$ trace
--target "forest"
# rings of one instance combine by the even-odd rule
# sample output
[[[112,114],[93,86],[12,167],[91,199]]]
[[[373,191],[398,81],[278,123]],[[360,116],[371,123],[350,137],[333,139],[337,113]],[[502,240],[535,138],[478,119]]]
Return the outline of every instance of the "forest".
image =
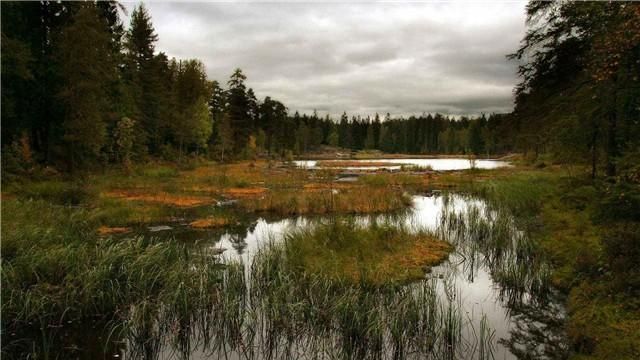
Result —
[[[150,16],[143,4],[134,9],[127,27],[121,21],[117,2],[79,3],[8,3],[3,6],[3,77],[2,92],[4,128],[2,135],[7,169],[24,165],[26,160],[39,164],[49,164],[67,170],[101,164],[141,161],[149,156],[174,160],[184,154],[198,154],[224,161],[250,158],[260,154],[282,157],[286,154],[302,154],[324,145],[356,150],[377,149],[390,153],[495,155],[516,152],[552,154],[557,161],[591,163],[594,174],[600,166],[613,176],[618,162],[624,169],[638,146],[637,52],[633,49],[637,39],[637,8],[632,5],[566,5],[555,9],[548,5],[530,6],[530,21],[546,16],[544,24],[532,28],[518,50],[509,57],[515,60],[529,59],[519,70],[523,80],[516,90],[516,106],[512,113],[475,116],[452,116],[445,114],[423,114],[406,118],[375,114],[342,114],[339,119],[313,114],[290,113],[286,105],[268,96],[260,101],[245,83],[247,79],[240,69],[236,69],[228,81],[208,79],[203,63],[197,59],[171,59],[154,47],[158,39]],[[580,29],[580,36],[569,36],[576,29]]]
[[[283,157],[286,153],[301,154],[325,145],[350,149],[377,149],[388,152],[422,154],[498,154],[510,150],[510,144],[500,142],[505,115],[494,114],[475,118],[464,116],[458,119],[440,114],[403,118],[353,115],[350,119],[345,112],[339,119],[311,114],[291,114],[284,104],[268,96],[258,102],[252,89],[245,86],[246,76],[237,68],[227,82],[207,79],[204,65],[198,59],[171,59],[154,48],[158,38],[147,10],[142,4],[131,13],[131,22],[126,32],[118,14],[118,3],[100,2],[94,4],[48,3],[9,3],[4,6],[3,59],[3,117],[5,124],[2,141],[7,145],[7,156],[21,155],[20,147],[26,147],[36,163],[55,164],[65,169],[101,164],[137,161],[149,156],[174,160],[184,154],[195,153],[224,161],[249,158],[261,153]]]
[[[211,79],[201,58],[172,59],[162,50],[150,9],[142,3],[125,6],[119,1],[1,1],[2,224],[1,355],[9,359],[94,358],[168,359],[233,358],[260,359],[303,358],[381,359],[640,359],[640,64],[640,2],[530,1],[525,6],[526,32],[519,45],[501,59],[518,67],[511,111],[502,113],[443,113],[427,108],[417,114],[301,112],[270,96],[258,99],[245,72],[231,62],[229,79]]]

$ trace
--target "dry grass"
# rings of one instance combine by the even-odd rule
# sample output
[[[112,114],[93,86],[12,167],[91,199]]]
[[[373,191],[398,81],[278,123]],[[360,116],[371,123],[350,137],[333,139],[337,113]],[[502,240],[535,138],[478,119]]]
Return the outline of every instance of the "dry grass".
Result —
[[[246,199],[240,202],[240,206],[251,212],[272,212],[283,215],[343,213],[374,213],[394,211],[408,207],[411,203],[409,198],[400,191],[391,189],[383,188],[360,187],[334,193],[330,191],[280,191],[267,193],[264,197],[257,199]]]
[[[453,248],[450,244],[427,235],[416,236],[413,242],[397,248],[376,258],[364,261],[355,257],[349,257],[339,258],[334,268],[336,277],[346,277],[355,282],[359,282],[362,276],[366,276],[368,281],[379,284],[391,281],[408,281],[417,280],[424,277],[425,270],[446,260]],[[363,267],[368,267],[366,272],[362,271]],[[318,267],[315,271],[321,271]]]
[[[97,230],[98,234],[101,236],[106,236],[114,234],[118,234],[127,233],[131,231],[131,229],[127,227],[116,227],[100,226]]]
[[[228,219],[224,218],[214,218],[210,217],[208,218],[204,218],[193,221],[189,224],[192,228],[205,229],[210,228],[214,228],[224,226],[228,224],[229,223]]]
[[[259,197],[265,194],[269,190],[263,187],[253,187],[251,188],[229,188],[224,190],[223,193],[226,197],[233,198],[248,198]]]
[[[180,207],[189,207],[200,206],[214,203],[217,201],[210,197],[199,197],[183,195],[172,194],[162,191],[155,193],[150,193],[127,190],[119,190],[115,191],[111,191],[104,193],[105,196],[114,198],[123,199],[129,201],[138,201],[156,203]]]
[[[319,192],[337,190],[342,190],[354,188],[354,186],[358,186],[356,184],[344,183],[320,183],[312,182],[314,183],[303,184],[303,191],[311,193],[314,192]]]

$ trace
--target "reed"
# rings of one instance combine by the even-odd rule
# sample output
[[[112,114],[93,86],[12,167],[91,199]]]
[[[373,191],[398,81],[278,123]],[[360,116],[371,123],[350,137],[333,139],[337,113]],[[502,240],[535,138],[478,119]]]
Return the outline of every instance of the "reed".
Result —
[[[395,211],[406,208],[410,205],[410,198],[400,191],[389,189],[365,187],[361,188],[347,189],[342,191],[327,189],[330,191],[313,192],[271,191],[261,198],[241,200],[240,206],[247,211],[256,212],[270,212],[282,215],[315,214],[348,213],[375,213]]]

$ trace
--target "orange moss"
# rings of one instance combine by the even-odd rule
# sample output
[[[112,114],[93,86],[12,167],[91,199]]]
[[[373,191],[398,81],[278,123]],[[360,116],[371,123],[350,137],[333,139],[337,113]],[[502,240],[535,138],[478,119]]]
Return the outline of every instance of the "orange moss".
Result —
[[[223,218],[202,218],[204,219],[199,219],[192,222],[189,225],[194,228],[204,229],[207,228],[213,228],[223,226],[228,224],[229,222],[227,219]]]
[[[428,268],[439,264],[446,260],[453,248],[449,243],[427,236],[416,237],[412,243],[390,251],[379,256],[371,257],[365,259],[352,256],[344,256],[332,257],[331,265],[326,264],[326,259],[306,259],[307,270],[314,272],[323,272],[334,278],[344,279],[355,282],[360,282],[363,275],[367,281],[376,284],[381,284],[389,282],[404,282],[417,280],[423,278]]]
[[[100,226],[97,231],[99,235],[104,236],[108,235],[125,233],[130,232],[130,228],[126,227],[116,227]]]
[[[225,196],[233,198],[245,198],[258,197],[266,193],[268,189],[261,187],[255,187],[253,188],[229,188],[224,190],[223,192]]]
[[[150,202],[179,207],[192,207],[214,203],[216,200],[209,197],[201,197],[178,195],[171,194],[164,192],[159,192],[154,194],[133,192],[134,191],[120,190],[117,190],[104,193],[106,196],[123,199],[129,201],[139,201]]]

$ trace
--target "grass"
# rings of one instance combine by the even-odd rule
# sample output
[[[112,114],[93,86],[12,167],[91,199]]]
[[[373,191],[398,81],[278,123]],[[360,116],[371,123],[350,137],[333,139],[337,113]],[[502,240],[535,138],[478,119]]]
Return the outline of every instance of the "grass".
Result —
[[[95,232],[96,226],[87,210],[52,205],[41,200],[4,200],[3,204],[2,231],[2,317],[3,351],[12,353],[31,352],[30,347],[40,345],[31,343],[24,344],[21,334],[35,324],[44,324],[43,330],[84,322],[90,319],[118,320],[123,321],[136,316],[135,309],[144,306],[159,309],[166,305],[176,304],[176,297],[183,297],[191,302],[205,302],[220,282],[222,265],[206,254],[173,242],[161,242],[140,238],[117,240],[110,237],[99,240]],[[35,225],[32,219],[39,219]],[[11,333],[17,334],[10,338]]]
[[[40,200],[3,200],[2,252],[2,312],[3,356],[54,356],[59,351],[68,355],[71,349],[60,329],[81,325],[95,319],[113,321],[106,326],[112,340],[127,341],[126,356],[132,358],[154,358],[168,347],[185,357],[198,347],[217,354],[244,354],[250,358],[257,353],[280,357],[300,351],[332,357],[401,357],[411,354],[437,359],[446,354],[464,354],[470,349],[491,348],[490,337],[485,345],[469,344],[461,340],[461,329],[465,324],[460,305],[454,298],[436,296],[435,282],[422,280],[409,286],[399,286],[422,276],[426,266],[434,265],[446,257],[451,247],[426,234],[384,223],[365,229],[348,222],[335,222],[317,226],[308,232],[295,232],[262,248],[248,267],[236,263],[220,264],[202,248],[186,247],[172,241],[160,242],[143,238],[126,239],[98,238],[95,233],[96,222],[88,209],[56,206]],[[337,266],[327,273],[327,265],[337,253]],[[26,330],[42,328],[42,335],[32,337]],[[346,266],[357,260],[358,276]],[[36,227],[31,220],[37,215],[41,220]]]
[[[251,199],[244,199],[240,202],[240,206],[247,211],[254,212],[270,212],[282,215],[315,214],[348,213],[374,213],[394,211],[406,208],[410,205],[409,197],[397,190],[379,188],[363,187],[364,188],[348,189],[341,191],[310,191],[284,191],[270,192],[261,198]]]
[[[185,218],[199,226],[222,226],[230,219],[222,212],[203,211],[191,205],[210,204],[219,199],[242,198],[238,206],[245,211],[267,211],[282,215],[385,212],[405,208],[409,203],[404,190],[451,188],[483,196],[489,203],[489,210],[468,208],[466,213],[447,212],[439,236],[454,244],[460,250],[484,254],[508,304],[526,303],[526,294],[548,294],[551,283],[564,293],[567,311],[566,332],[575,359],[640,358],[640,309],[636,286],[629,285],[638,271],[623,256],[634,253],[633,233],[608,235],[613,229],[633,229],[636,205],[634,187],[609,191],[610,185],[566,175],[553,165],[534,170],[519,166],[515,168],[420,174],[397,173],[364,175],[356,183],[333,183],[334,173],[323,174],[275,166],[261,161],[226,165],[208,164],[182,169],[169,164],[140,165],[128,173],[112,169],[71,182],[59,176],[38,180],[18,179],[4,186],[2,197],[2,318],[3,352],[12,354],[50,347],[56,341],[49,332],[71,320],[73,325],[91,319],[116,318],[118,339],[129,339],[133,359],[155,353],[168,342],[185,354],[198,343],[217,352],[245,353],[264,350],[273,356],[293,356],[298,349],[340,358],[404,356],[415,353],[438,359],[449,350],[466,355],[459,331],[464,321],[456,301],[435,299],[433,285],[424,281],[402,289],[397,285],[416,278],[450,251],[428,234],[411,234],[379,224],[366,231],[347,223],[336,223],[289,235],[283,245],[273,245],[263,249],[247,271],[239,264],[221,265],[200,247],[140,238],[121,240],[108,236],[132,225]],[[492,334],[485,324],[478,330],[479,352],[490,358]],[[39,344],[18,342],[22,328],[43,328]],[[514,236],[514,229],[523,230],[523,236]],[[609,238],[618,239],[613,250]]]
[[[454,358],[462,356],[475,356],[477,349],[492,349],[491,343],[480,345],[472,339],[467,343],[461,339],[461,330],[465,323],[460,304],[454,295],[441,297],[437,293],[435,282],[422,280],[405,287],[392,279],[380,282],[360,276],[356,279],[347,271],[329,269],[332,256],[321,253],[336,255],[332,248],[339,247],[341,252],[352,253],[351,246],[363,245],[363,256],[358,258],[362,269],[384,261],[378,252],[393,253],[393,249],[384,251],[384,243],[393,248],[386,236],[393,234],[391,238],[408,236],[402,228],[381,226],[366,234],[347,223],[327,223],[305,232],[295,232],[280,241],[273,241],[261,248],[251,265],[249,273],[250,293],[248,306],[257,317],[247,325],[255,331],[261,354],[268,357],[285,357],[301,353],[330,358],[404,358],[411,355],[427,359]],[[325,266],[317,266],[312,262],[317,256]],[[425,240],[419,232],[412,238]],[[488,335],[483,340],[492,341]],[[331,246],[325,242],[337,242]],[[369,250],[367,245],[377,248]],[[323,243],[313,245],[317,240]],[[360,273],[370,273],[367,269]]]
[[[578,176],[570,176],[558,170],[548,168],[544,170],[536,170],[465,186],[467,190],[482,195],[496,206],[502,207],[515,214],[518,224],[532,237],[535,252],[551,261],[552,268],[550,276],[553,284],[565,294],[568,313],[566,328],[576,359],[636,358],[640,356],[640,336],[637,330],[640,323],[640,304],[632,290],[620,291],[620,282],[631,281],[635,270],[631,267],[624,273],[613,273],[605,249],[604,237],[609,227],[628,226],[604,221],[598,209],[605,195],[607,185]]]
[[[404,225],[372,222],[367,228],[347,220],[333,220],[307,229],[299,230],[289,235],[286,240],[286,255],[295,268],[305,272],[318,273],[340,280],[348,280],[355,283],[366,282],[377,284],[388,282],[397,282],[401,283],[422,278],[428,268],[438,264],[447,258],[452,248],[448,243],[436,239],[430,234],[423,232],[412,233]]]

